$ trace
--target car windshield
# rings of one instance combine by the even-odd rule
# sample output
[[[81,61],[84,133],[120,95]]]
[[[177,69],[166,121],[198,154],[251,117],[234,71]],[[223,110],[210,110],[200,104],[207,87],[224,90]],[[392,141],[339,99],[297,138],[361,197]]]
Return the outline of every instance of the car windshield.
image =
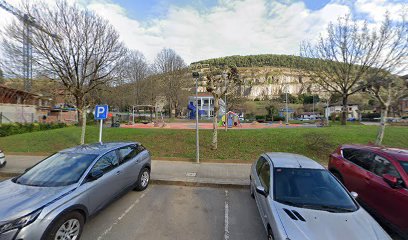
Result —
[[[276,168],[274,172],[274,197],[275,201],[285,204],[297,207],[308,208],[333,212],[349,212],[356,211],[358,207],[350,196],[337,180],[326,170],[320,169],[308,169],[280,168]]]
[[[407,174],[408,174],[408,162],[404,161],[400,161],[400,163]]]
[[[56,153],[41,162],[30,169],[19,177],[14,180],[15,183],[24,185],[46,187],[51,187],[66,186],[78,182],[79,180],[86,170],[97,156],[92,154],[63,153]]]

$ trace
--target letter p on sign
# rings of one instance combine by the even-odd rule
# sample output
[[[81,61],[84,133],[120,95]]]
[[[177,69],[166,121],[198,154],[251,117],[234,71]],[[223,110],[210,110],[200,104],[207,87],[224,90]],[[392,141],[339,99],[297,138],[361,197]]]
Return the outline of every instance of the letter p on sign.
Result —
[[[96,105],[95,110],[95,120],[102,120],[107,118],[109,109],[108,106],[109,105]]]

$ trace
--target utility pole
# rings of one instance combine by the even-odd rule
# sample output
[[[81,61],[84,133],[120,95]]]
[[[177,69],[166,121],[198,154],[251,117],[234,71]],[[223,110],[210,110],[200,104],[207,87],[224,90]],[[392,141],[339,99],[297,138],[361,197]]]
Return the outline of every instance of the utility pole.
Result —
[[[195,80],[195,86],[196,84],[195,93],[195,101],[196,111],[195,115],[196,123],[196,163],[200,163],[199,156],[199,134],[198,109],[198,80],[200,76],[201,75],[197,72],[193,72],[193,74],[192,75]]]
[[[225,71],[224,71],[222,75],[223,75],[225,86],[225,96],[224,100],[225,98],[224,104],[225,102],[225,131],[227,131],[228,127],[228,118],[227,97],[227,75]]]

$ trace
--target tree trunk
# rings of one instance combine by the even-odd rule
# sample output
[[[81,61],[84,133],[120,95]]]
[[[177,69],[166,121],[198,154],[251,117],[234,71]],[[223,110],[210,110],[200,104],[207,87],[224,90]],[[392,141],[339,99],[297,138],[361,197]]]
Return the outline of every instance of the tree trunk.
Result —
[[[214,108],[213,125],[213,132],[211,148],[213,150],[217,150],[218,146],[218,141],[217,136],[218,132],[217,131],[218,127],[218,123],[219,105],[219,99],[218,97],[214,97]]]
[[[377,135],[375,144],[378,145],[382,145],[382,143],[384,135],[386,125],[386,121],[388,112],[389,106],[385,106],[385,107],[381,109],[381,119],[380,126],[379,126]]]
[[[347,121],[348,113],[348,97],[347,95],[343,95],[342,98],[342,110],[341,125],[346,125]]]
[[[78,115],[78,123],[81,127],[82,125],[81,134],[80,143],[81,145],[85,143],[86,124],[86,114],[87,114],[84,100],[80,97],[76,97],[76,106],[78,110],[79,114]]]
[[[81,138],[81,145],[85,144],[85,140],[86,126],[86,116],[87,114],[86,109],[84,106],[81,111],[82,113],[82,121]]]
[[[173,104],[171,99],[169,99],[169,118],[171,119],[173,117],[172,112],[173,108]]]

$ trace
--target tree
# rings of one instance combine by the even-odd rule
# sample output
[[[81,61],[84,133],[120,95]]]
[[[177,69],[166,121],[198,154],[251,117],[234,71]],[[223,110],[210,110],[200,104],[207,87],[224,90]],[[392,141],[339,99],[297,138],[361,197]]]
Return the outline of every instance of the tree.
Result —
[[[377,100],[380,105],[381,109],[381,119],[375,143],[377,145],[381,145],[384,135],[387,116],[391,106],[399,101],[403,97],[408,96],[408,79],[404,79],[398,76],[390,74],[386,74],[381,76],[373,76],[367,79],[366,90]]]
[[[184,88],[187,84],[182,76],[185,72],[186,65],[183,59],[172,49],[164,48],[158,54],[155,59],[154,66],[156,73],[161,74],[160,76],[163,78],[162,93],[166,96],[169,106],[169,116],[171,119],[173,110],[176,109],[176,117],[180,103],[179,100]]]
[[[236,91],[236,88],[240,80],[237,67],[231,67],[226,71],[222,71],[219,69],[215,69],[206,74],[206,88],[207,92],[211,93],[214,98],[214,108],[213,127],[213,131],[212,142],[211,146],[212,150],[216,150],[218,147],[218,134],[217,129],[218,125],[219,105],[219,101],[223,96],[228,95]]]
[[[31,39],[33,50],[33,64],[38,74],[61,82],[65,88],[75,99],[76,106],[79,112],[79,121],[82,125],[81,144],[85,143],[86,111],[90,106],[90,93],[96,89],[112,81],[116,76],[116,71],[122,58],[126,54],[126,50],[123,44],[119,39],[119,35],[116,31],[107,21],[96,15],[91,11],[82,9],[75,5],[68,4],[65,0],[61,1],[56,1],[54,8],[44,3],[36,3],[35,9],[28,5],[23,6],[26,12],[34,18],[47,32],[57,34],[58,40],[41,31],[33,31]],[[14,55],[14,50],[19,48],[22,34],[21,28],[15,22],[7,27],[6,34],[4,39],[6,56]]]
[[[341,94],[343,108],[342,113],[342,124],[346,125],[348,97],[362,90],[362,83],[366,75],[369,71],[375,75],[381,70],[391,71],[397,69],[407,56],[408,44],[407,38],[408,34],[408,27],[403,16],[399,22],[391,21],[387,13],[381,26],[377,29],[368,27],[367,22],[361,25],[354,21],[348,16],[338,19],[337,23],[330,23],[325,36],[320,36],[316,44],[304,43],[301,47],[303,56],[316,60],[316,64],[311,64],[309,69],[315,81],[328,92]]]
[[[143,101],[143,93],[144,89],[142,87],[142,81],[146,79],[150,75],[151,70],[144,56],[141,52],[132,50],[128,52],[127,56],[124,58],[123,63],[120,70],[123,75],[122,79],[122,83],[131,83],[126,87],[131,87],[125,89],[129,90],[125,93],[131,100],[126,102],[129,104],[133,104],[138,105]],[[125,96],[121,95],[116,97],[122,98]]]

